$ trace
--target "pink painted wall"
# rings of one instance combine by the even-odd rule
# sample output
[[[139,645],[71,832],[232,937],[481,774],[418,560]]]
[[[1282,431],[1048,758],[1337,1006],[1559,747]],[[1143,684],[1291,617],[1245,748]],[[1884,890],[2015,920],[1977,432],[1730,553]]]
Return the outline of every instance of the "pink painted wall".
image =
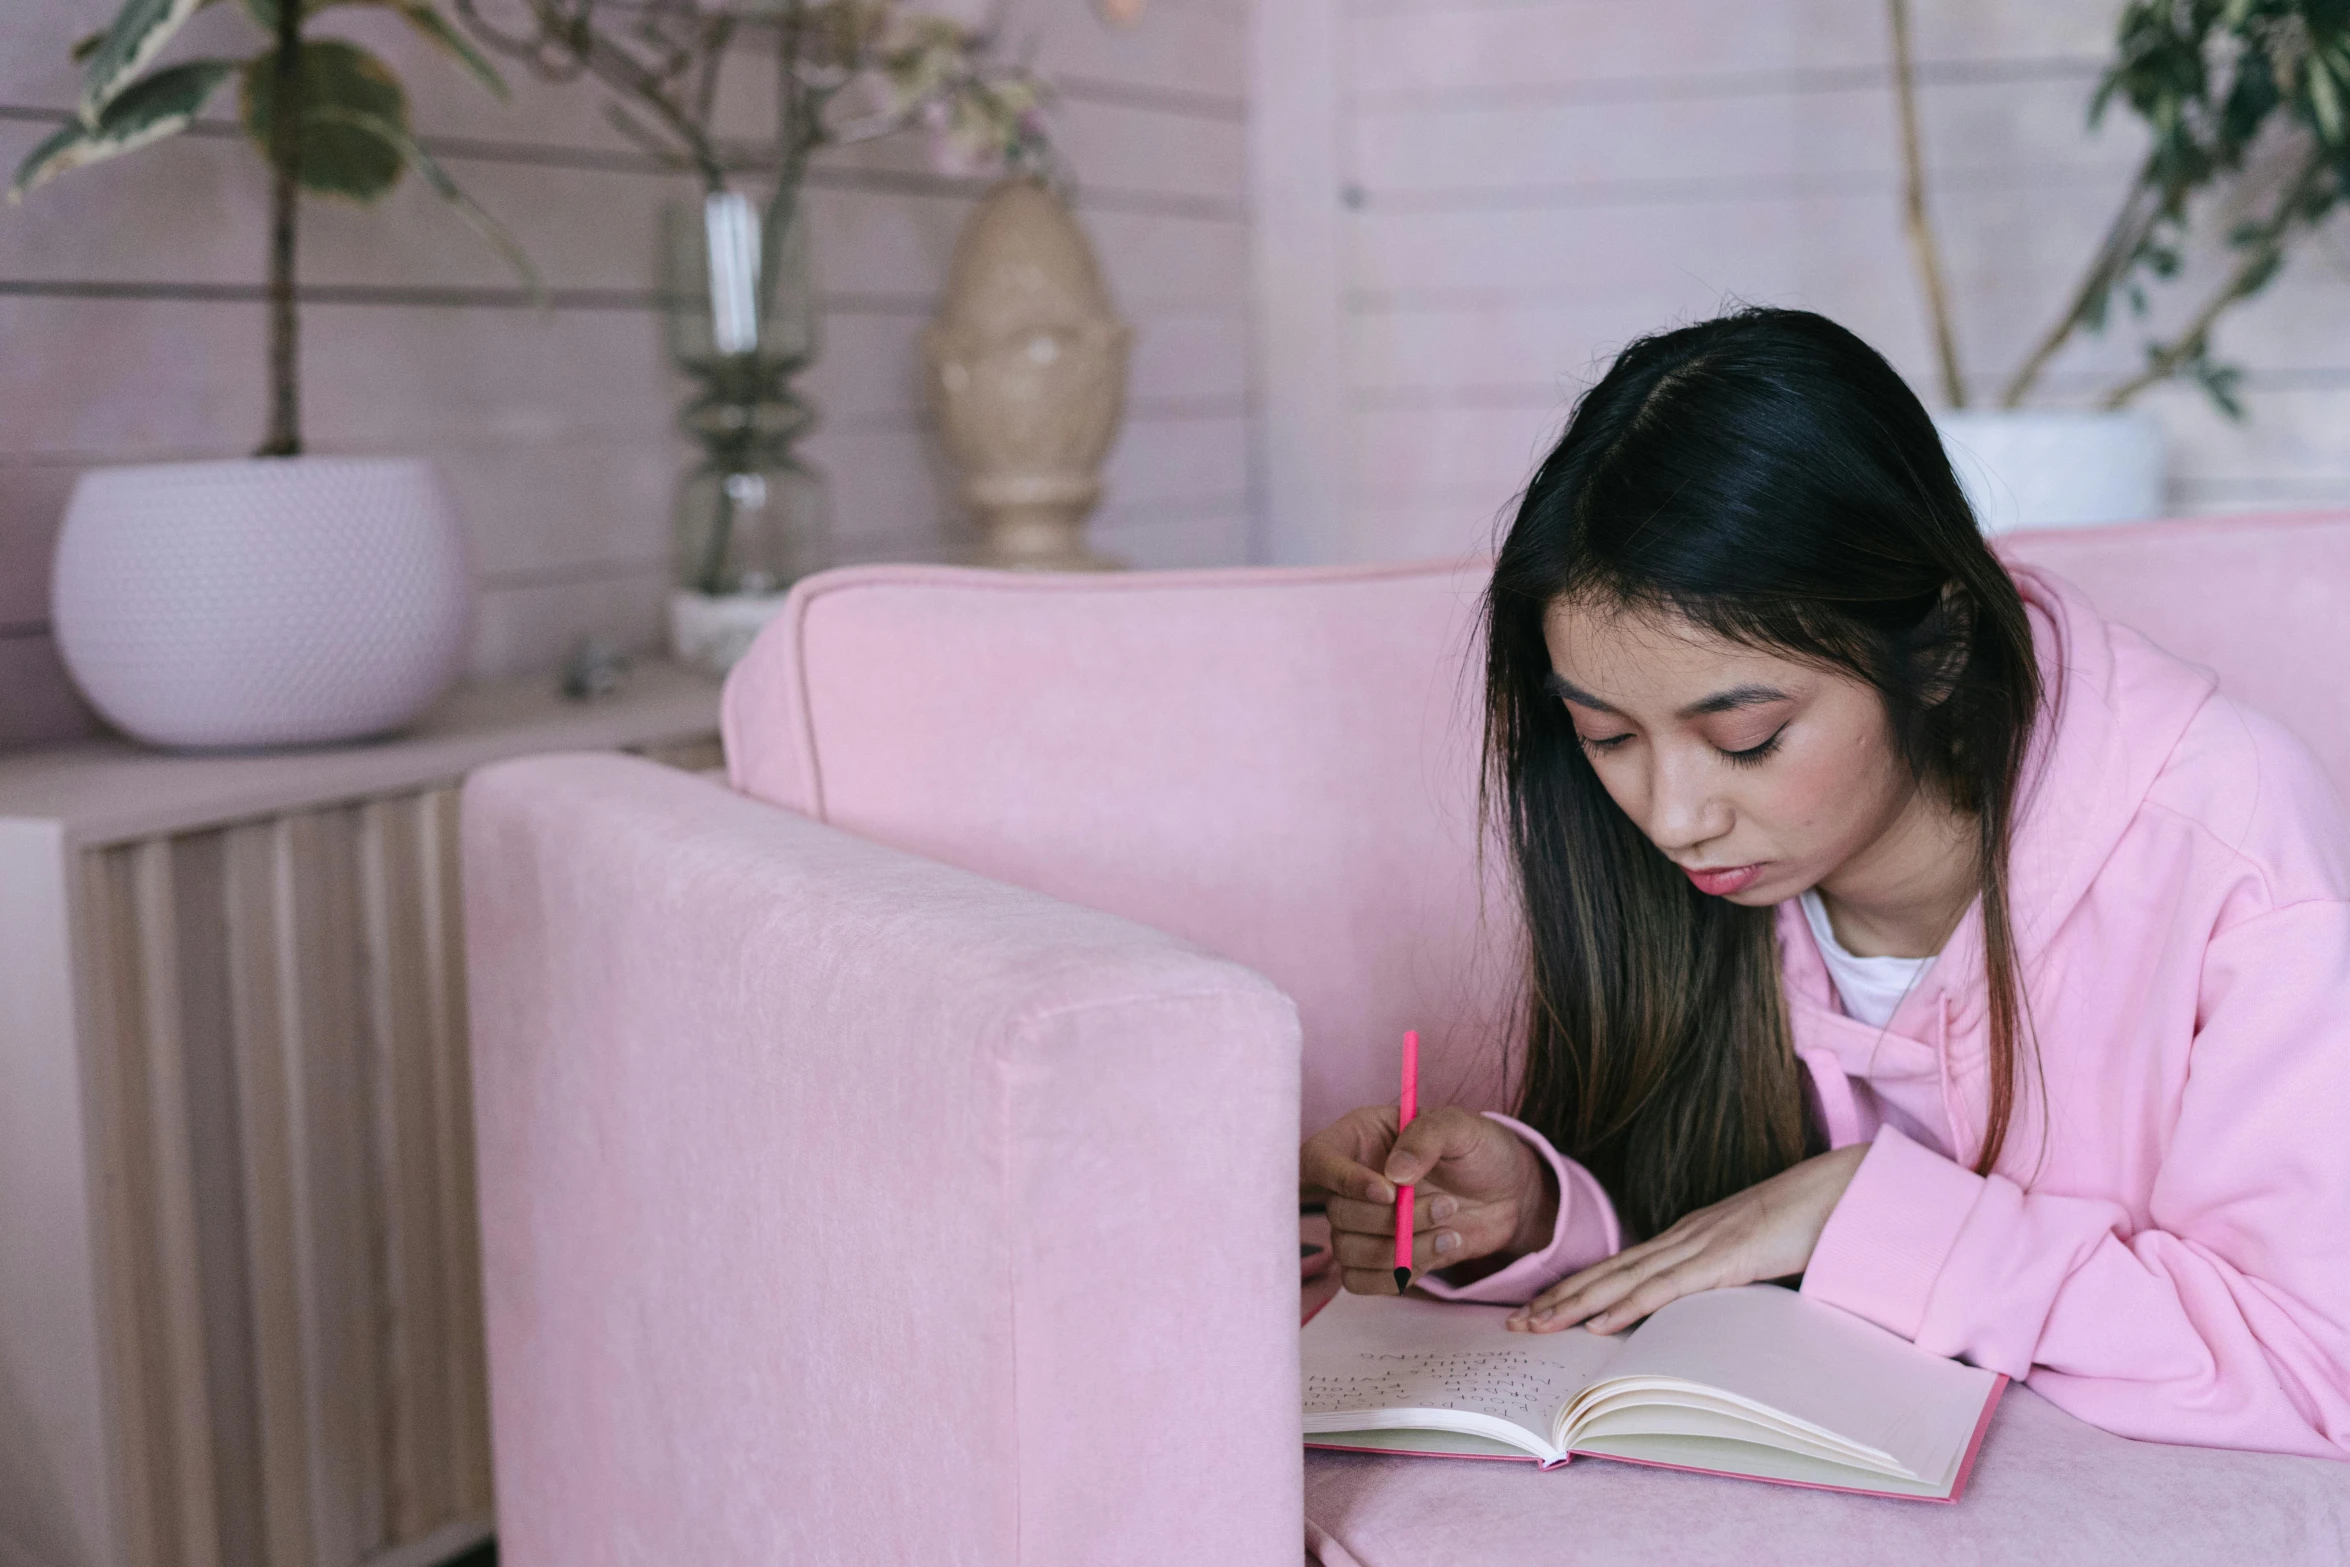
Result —
[[[514,103],[500,106],[379,14],[336,11],[325,30],[363,40],[401,68],[425,142],[520,238],[555,293],[551,310],[530,308],[499,261],[412,181],[373,210],[312,202],[305,214],[307,432],[318,452],[421,452],[437,460],[469,523],[482,597],[473,671],[486,677],[547,667],[587,631],[647,647],[659,640],[671,485],[687,452],[669,427],[680,388],[663,363],[651,292],[659,206],[691,187],[650,167],[604,122],[593,90],[555,91],[513,71]],[[47,635],[46,580],[50,542],[75,474],[93,464],[240,455],[260,438],[264,175],[242,140],[216,122],[169,145],[65,177],[0,215],[0,746],[88,731]],[[1098,541],[1144,566],[1239,562],[1250,552],[1242,0],[1154,0],[1138,29],[1107,29],[1082,0],[1015,0],[1009,29],[1062,92],[1054,120],[1080,178],[1079,208],[1137,336],[1129,424],[1109,463]],[[950,553],[962,527],[922,408],[917,343],[977,184],[937,178],[910,137],[836,154],[815,178],[817,266],[826,298],[826,356],[808,383],[825,416],[810,453],[831,475],[843,558],[922,558]],[[0,23],[0,161],[11,169],[74,99],[70,41],[109,20],[115,0],[11,0]],[[235,5],[199,15],[179,51],[246,49],[252,30]],[[760,110],[747,96],[738,109],[747,134]]]
[[[1290,493],[1281,454],[1315,449],[1347,475],[1335,518],[1280,506],[1268,520],[1270,553],[1285,559],[1400,557],[1464,548],[1487,536],[1578,392],[1627,338],[1744,300],[1817,308],[1881,346],[1923,391],[1934,384],[1925,317],[1903,237],[1886,13],[1882,0],[1289,0],[1328,12],[1338,131],[1325,182],[1336,257],[1328,279],[1345,359],[1340,405],[1315,422],[1313,378],[1267,367],[1272,495]],[[2119,0],[1914,0],[1932,202],[1954,278],[1962,363],[1978,396],[1999,385],[2054,314],[2116,203],[2140,146],[2123,115],[2094,137],[2083,126],[2086,102],[2110,44]],[[2173,507],[2190,512],[2340,503],[2350,487],[2350,226],[2338,222],[2219,333],[2221,354],[2247,366],[2248,423],[2229,425],[2193,390],[2166,387],[2142,399],[2167,427],[2174,453]],[[2067,351],[2045,385],[2050,403],[2083,399],[2141,361],[2136,337],[2125,330]],[[1280,106],[1265,102],[1257,161],[1311,155],[1311,127],[1272,128]],[[2167,292],[2159,319],[2177,319],[2199,288]],[[1309,232],[1288,253],[1312,265]]]

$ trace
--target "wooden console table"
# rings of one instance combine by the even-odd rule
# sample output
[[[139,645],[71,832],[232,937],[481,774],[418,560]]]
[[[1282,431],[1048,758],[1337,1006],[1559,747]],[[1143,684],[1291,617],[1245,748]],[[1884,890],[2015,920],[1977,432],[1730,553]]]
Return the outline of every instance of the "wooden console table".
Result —
[[[0,1567],[425,1567],[476,1545],[492,1531],[456,848],[457,785],[475,765],[548,750],[631,749],[686,767],[717,765],[715,684],[658,664],[593,704],[564,701],[547,679],[464,689],[415,731],[386,743],[266,756],[170,756],[111,741],[0,754]]]

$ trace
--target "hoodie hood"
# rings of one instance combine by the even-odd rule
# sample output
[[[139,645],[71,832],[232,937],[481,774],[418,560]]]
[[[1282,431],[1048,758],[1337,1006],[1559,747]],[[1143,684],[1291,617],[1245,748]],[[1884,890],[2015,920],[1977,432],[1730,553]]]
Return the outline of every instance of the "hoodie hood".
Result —
[[[2027,967],[2035,962],[2087,893],[2126,832],[2193,719],[2218,688],[2215,675],[2163,653],[2139,633],[2105,620],[2079,591],[2051,573],[2012,563],[2009,568],[2028,609],[2045,695],[2023,776],[2009,867],[2009,896],[2019,955]],[[1968,916],[1979,944],[1979,910]]]
[[[2027,608],[2043,685],[2043,702],[2026,757],[2009,857],[2008,897],[2021,978],[2028,997],[2047,968],[2051,947],[2117,848],[2186,730],[2217,688],[2215,676],[2168,656],[2135,631],[2107,622],[2078,590],[2049,572],[2011,563],[2009,569]],[[1844,1078],[1866,1076],[1890,1088],[1914,1080],[1922,1097],[1937,1098],[1953,1144],[1968,1153],[1977,1138],[1961,1128],[1982,1126],[1988,1103],[1989,1010],[1985,971],[1980,900],[1961,921],[1935,962],[1883,1030],[1844,1017],[1810,931],[1794,901],[1781,906],[1779,925],[1785,981],[1798,1051],[1812,1062],[1830,1127],[1842,1142],[1862,1115]],[[2037,1121],[2029,1093],[2020,1095],[2014,1133]]]

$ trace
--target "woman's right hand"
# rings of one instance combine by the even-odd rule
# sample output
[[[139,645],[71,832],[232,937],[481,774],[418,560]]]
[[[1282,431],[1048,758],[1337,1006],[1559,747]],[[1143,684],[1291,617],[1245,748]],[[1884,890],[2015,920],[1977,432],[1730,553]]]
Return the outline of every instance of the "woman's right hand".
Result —
[[[1330,1222],[1335,1257],[1346,1290],[1366,1294],[1397,1293],[1393,1275],[1396,1186],[1415,1185],[1414,1275],[1501,1254],[1523,1254],[1548,1244],[1558,1211],[1555,1182],[1544,1162],[1507,1127],[1471,1111],[1450,1106],[1422,1114],[1397,1138],[1397,1110],[1391,1105],[1353,1109],[1303,1143],[1300,1162],[1301,1195],[1323,1197]]]

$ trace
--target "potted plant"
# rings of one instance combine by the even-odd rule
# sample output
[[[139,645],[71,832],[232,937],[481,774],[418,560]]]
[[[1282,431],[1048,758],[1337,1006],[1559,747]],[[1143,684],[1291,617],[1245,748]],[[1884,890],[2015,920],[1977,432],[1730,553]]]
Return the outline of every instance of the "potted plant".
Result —
[[[2153,515],[2163,500],[2160,428],[2131,402],[2148,387],[2177,378],[2193,381],[2229,418],[2242,418],[2238,372],[2214,352],[2212,331],[2225,314],[2273,281],[2293,247],[2320,228],[2350,189],[2350,11],[2333,0],[2129,0],[2118,21],[2116,58],[2099,81],[2088,111],[2092,126],[2118,101],[2147,124],[2152,142],[2063,309],[2007,381],[1994,409],[1971,409],[1956,355],[1941,267],[1924,197],[1906,0],[1888,0],[1906,177],[1905,217],[1933,328],[1945,413],[1939,422],[1986,526],[2099,522]],[[2157,285],[2179,278],[2197,206],[2219,197],[2243,214],[2227,232],[2224,272],[2178,326],[2147,341],[2145,366],[2107,387],[2091,408],[2060,410],[2026,406],[2052,359],[2079,334],[2102,332],[2122,302],[2134,318],[2146,319]]]
[[[1021,66],[994,58],[994,33],[890,0],[522,0],[522,26],[500,26],[471,0],[457,0],[458,13],[483,41],[553,79],[592,78],[611,96],[611,122],[660,162],[695,181],[700,195],[669,213],[662,249],[670,354],[691,387],[679,421],[696,448],[675,502],[676,580],[669,607],[672,651],[682,660],[723,672],[778,609],[792,581],[830,562],[829,502],[824,478],[800,453],[816,412],[795,384],[821,351],[802,190],[811,160],[826,149],[925,128],[942,172],[1049,172],[1040,83]],[[752,30],[770,35],[773,53],[758,63],[775,78],[772,131],[758,145],[726,145],[715,133],[713,111],[732,49]]]
[[[517,247],[414,141],[402,85],[379,59],[347,41],[307,36],[310,20],[337,3],[383,3],[502,97],[498,73],[428,0],[241,0],[264,42],[252,56],[155,65],[185,21],[212,0],[126,0],[110,28],[75,47],[84,75],[74,114],[21,162],[9,193],[15,202],[53,177],[175,136],[233,79],[241,125],[271,171],[266,434],[252,459],[98,469],[82,476],[61,527],[52,584],[52,617],[59,648],[77,683],[99,712],[131,736],[166,747],[221,748],[329,742],[386,732],[407,723],[444,691],[461,666],[470,611],[470,580],[455,520],[428,465],[413,460],[303,457],[296,268],[300,198],[304,193],[372,203],[412,171],[536,284]]]

